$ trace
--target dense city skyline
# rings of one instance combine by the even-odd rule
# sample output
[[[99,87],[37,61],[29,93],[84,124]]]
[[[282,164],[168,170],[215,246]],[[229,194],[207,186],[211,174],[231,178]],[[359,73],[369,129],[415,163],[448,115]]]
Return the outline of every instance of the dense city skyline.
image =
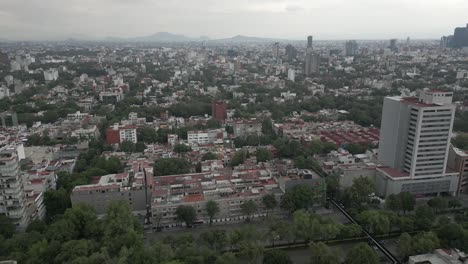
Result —
[[[149,0],[0,0],[0,264],[37,263],[68,264],[296,264],[406,264],[421,263],[466,264],[468,251],[468,18],[468,0]]]
[[[282,0],[224,1],[200,0],[188,2],[184,1],[118,0],[86,1],[70,0],[65,7],[62,1],[54,0],[37,1],[17,0],[5,0],[0,7],[0,38],[11,40],[57,40],[69,38],[88,39],[102,39],[108,37],[136,37],[149,35],[159,32],[168,32],[185,35],[191,37],[207,36],[211,38],[224,38],[236,35],[292,39],[303,39],[303,36],[312,34],[317,39],[374,39],[405,38],[409,36],[414,39],[436,39],[443,35],[452,34],[454,27],[466,24],[466,14],[468,3],[460,0],[436,1],[418,1],[397,0],[374,1],[364,0],[348,1],[338,0],[326,1]]]

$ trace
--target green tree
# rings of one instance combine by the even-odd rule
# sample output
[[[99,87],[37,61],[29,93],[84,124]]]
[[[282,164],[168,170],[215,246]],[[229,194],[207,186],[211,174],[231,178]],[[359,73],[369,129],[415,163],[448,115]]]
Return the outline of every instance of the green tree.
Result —
[[[257,210],[257,204],[251,200],[248,201],[243,203],[242,203],[240,207],[243,214],[247,216],[247,221],[249,221],[252,214],[256,212]]]
[[[11,220],[9,218],[2,214],[0,214],[0,237],[2,236],[5,238],[10,238],[15,232],[15,227]]]
[[[263,263],[264,264],[291,264],[293,263],[289,256],[285,251],[272,249],[273,250],[268,250],[264,252]]]
[[[350,238],[360,236],[362,233],[362,227],[356,224],[347,224],[342,226],[341,225],[340,233],[340,237],[346,238]]]
[[[261,257],[264,250],[263,246],[259,244],[252,242],[244,242],[240,244],[239,251],[237,254],[239,257],[241,261],[241,263],[246,263],[253,264],[258,263],[260,257]]]
[[[460,207],[462,207],[462,204],[459,199],[455,198],[452,198],[448,200],[448,207],[454,209]]]
[[[397,212],[399,212],[402,208],[401,200],[399,196],[394,194],[390,194],[385,200],[385,207],[390,210]]]
[[[367,211],[363,211],[358,217],[359,221],[364,224],[364,226],[368,229],[370,233],[377,234],[388,234],[391,228],[390,220],[384,212],[375,210],[369,210]]]
[[[52,123],[58,120],[59,118],[59,114],[54,110],[49,110],[51,111],[46,111],[40,120],[44,123]]]
[[[407,192],[401,192],[399,195],[401,202],[401,208],[403,211],[403,213],[406,213],[408,211],[413,211],[416,203],[416,200],[414,194]]]
[[[339,252],[335,252],[330,249],[330,247],[325,244],[321,242],[316,242],[318,243],[312,243],[309,245],[311,253],[311,259],[310,264],[337,264],[341,263],[340,259],[340,255]]]
[[[206,126],[205,127],[209,129],[221,128],[222,122],[219,120],[212,118],[211,118],[206,122]]]
[[[432,251],[440,247],[440,243],[438,238],[436,234],[432,232],[423,232],[413,237],[412,246],[413,251],[412,254],[424,254]]]
[[[413,250],[412,247],[412,238],[408,233],[404,233],[400,235],[398,242],[397,248],[399,256],[403,259],[405,259],[411,255]]]
[[[59,242],[63,242],[71,240],[76,239],[78,234],[75,226],[72,222],[65,219],[61,219],[51,224],[47,230],[46,237],[50,240],[55,240]]]
[[[203,155],[201,160],[203,161],[208,160],[217,160],[218,158],[218,157],[215,153],[209,152],[208,152]]]
[[[103,220],[103,230],[102,243],[107,249],[110,255],[114,255],[120,252],[123,247],[129,249],[131,248],[140,246],[143,244],[142,227],[138,221],[133,215],[131,210],[128,204],[124,202],[112,202],[106,210]]]
[[[268,194],[262,197],[262,202],[268,214],[269,211],[275,209],[277,205],[277,201],[274,194]]]
[[[431,208],[425,205],[421,206],[418,206],[415,211],[415,224],[417,227],[425,230],[429,230],[432,226],[434,222],[435,218],[435,214]]]
[[[72,223],[76,230],[78,239],[99,239],[102,234],[101,223],[98,219],[95,209],[91,206],[87,204],[77,204],[71,208],[67,209],[62,218]]]
[[[275,217],[270,216],[269,220],[271,220],[271,222],[269,225],[269,233],[273,234],[271,236],[273,244],[278,238],[279,238],[284,241],[284,240],[290,242],[295,238],[295,233],[294,226],[292,225],[287,221],[279,220]]]
[[[263,162],[271,160],[273,157],[271,151],[265,148],[258,148],[256,152],[257,161],[259,162]]]
[[[200,234],[200,239],[211,249],[217,252],[221,252],[228,244],[228,236],[226,230],[220,229],[215,229],[213,230],[209,230]]]
[[[448,208],[448,204],[447,200],[443,198],[438,196],[431,199],[427,202],[428,206],[435,210],[437,213],[437,211],[441,211]]]
[[[414,224],[415,226],[414,220],[410,217],[408,217],[402,216],[398,218],[398,225],[401,231],[409,232],[414,230]]]
[[[248,155],[247,151],[245,150],[238,150],[234,155],[231,160],[231,166],[233,166],[234,167],[244,163]]]
[[[361,154],[365,153],[368,148],[369,147],[364,145],[358,144],[349,144],[346,146],[346,150],[348,150],[351,154],[355,155],[357,154]]]
[[[88,240],[72,240],[64,243],[61,248],[60,252],[55,258],[55,262],[58,263],[70,263],[74,260],[84,256],[85,257],[89,255],[92,249],[92,242]]]
[[[182,158],[165,158],[161,159],[157,159],[154,163],[154,167],[155,175],[160,176],[168,175],[185,174],[190,172],[190,167],[191,167],[190,163],[186,160]]]
[[[321,226],[320,220],[317,215],[307,212],[303,210],[299,210],[294,213],[293,218],[294,228],[296,232],[296,236],[301,239],[307,242],[320,238]]]
[[[138,128],[137,133],[137,137],[138,141],[144,142],[147,143],[154,143],[158,142],[158,134],[157,134],[155,129],[150,127],[145,127]]]
[[[42,234],[46,232],[47,228],[47,226],[45,222],[41,220],[37,219],[33,221],[27,226],[26,232],[30,233],[31,232],[35,231],[40,233]]]
[[[331,194],[332,198],[335,195],[338,190],[340,186],[340,177],[339,173],[331,173],[326,176],[326,178],[327,192]]]
[[[217,202],[213,200],[209,200],[206,204],[206,209],[208,217],[209,215],[210,221],[210,225],[212,225],[212,221],[214,217],[218,214],[220,210],[219,206]]]
[[[191,152],[192,150],[192,148],[191,147],[184,144],[176,144],[174,147],[173,151],[180,154],[181,153]]]
[[[307,209],[312,206],[316,200],[317,195],[314,190],[310,186],[304,185],[299,185],[287,190],[283,197],[281,201],[281,207],[287,210],[292,213],[300,209]]]
[[[452,140],[452,144],[456,147],[461,149],[468,150],[468,134],[462,133],[460,134],[459,134],[454,138]]]
[[[46,217],[48,221],[53,220],[55,217],[64,213],[66,209],[71,207],[71,203],[69,193],[63,188],[61,188],[57,190],[50,190],[45,192],[44,197],[44,204],[46,208]]]
[[[370,179],[366,177],[361,176],[354,179],[351,187],[345,190],[344,197],[344,201],[346,205],[350,206],[354,206],[361,207],[365,203],[370,203],[370,195],[375,192],[375,183]]]
[[[226,125],[225,129],[227,133],[231,135],[234,134],[234,130],[232,125]]]
[[[465,232],[466,232],[461,225],[454,223],[447,223],[449,224],[442,225],[437,231],[437,235],[440,239],[441,243],[444,247],[451,248],[462,248],[463,244],[464,237],[466,236]]]
[[[359,244],[355,246],[351,249],[347,255],[346,259],[346,263],[349,264],[379,264],[380,262],[378,256],[374,250],[366,244],[362,243],[359,243]]]
[[[214,264],[237,264],[239,263],[234,253],[228,252],[225,253],[221,255],[217,256],[216,260]]]
[[[176,209],[176,215],[178,220],[185,223],[187,227],[190,227],[192,224],[196,219],[196,211],[194,207],[187,205],[179,205]]]
[[[163,243],[163,242],[157,240],[151,245],[150,250],[153,259],[155,263],[165,263],[169,261],[174,258],[174,254],[173,250],[171,246]]]
[[[313,154],[321,154],[323,152],[324,146],[323,142],[320,140],[312,140],[309,145],[309,149],[312,155]]]
[[[144,152],[144,151],[146,148],[146,146],[144,142],[137,142],[135,145],[136,152]]]
[[[131,141],[127,141],[127,140],[120,143],[120,150],[124,152],[131,153],[136,151],[136,144]]]
[[[329,142],[325,142],[323,143],[322,154],[327,154],[331,152],[332,151],[336,151],[337,149],[337,147],[335,143]]]

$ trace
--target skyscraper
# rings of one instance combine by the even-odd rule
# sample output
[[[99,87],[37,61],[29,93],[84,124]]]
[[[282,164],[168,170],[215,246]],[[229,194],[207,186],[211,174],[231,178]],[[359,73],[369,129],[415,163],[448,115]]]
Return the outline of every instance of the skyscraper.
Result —
[[[312,40],[312,36],[308,36],[307,39],[307,44],[305,58],[305,67],[304,72],[306,76],[310,76],[313,73],[317,73],[319,69],[320,58],[319,54],[314,54],[313,51]]]
[[[379,163],[385,167],[379,168],[376,182],[378,192],[384,196],[406,191],[416,194],[433,195],[441,193],[456,193],[458,181],[457,173],[450,173],[446,172],[448,153],[455,111],[455,107],[452,103],[453,92],[433,91],[421,91],[419,97],[385,97],[384,102],[382,116],[378,157]]]
[[[466,27],[459,27],[455,28],[453,42],[453,47],[459,48],[462,47],[468,47],[468,25],[467,23]]]
[[[285,47],[285,53],[287,60],[291,61],[295,59],[297,55],[297,51],[295,47],[289,44]]]
[[[351,41],[346,41],[345,46],[345,56],[353,56],[357,55],[358,49],[358,45],[356,41],[354,40],[349,40]]]
[[[311,52],[313,48],[313,42],[312,44],[313,38],[312,36],[308,36],[307,39],[307,51],[310,51]]]
[[[397,50],[397,39],[390,39],[390,43],[389,48],[394,52],[398,51]]]
[[[295,70],[291,68],[289,69],[288,70],[288,79],[293,82],[295,82]]]
[[[275,44],[274,42],[272,49],[273,57],[275,58],[279,58],[279,44],[277,41]]]
[[[445,36],[441,37],[440,44],[440,48],[448,48],[453,46],[453,35],[448,35],[450,36]]]

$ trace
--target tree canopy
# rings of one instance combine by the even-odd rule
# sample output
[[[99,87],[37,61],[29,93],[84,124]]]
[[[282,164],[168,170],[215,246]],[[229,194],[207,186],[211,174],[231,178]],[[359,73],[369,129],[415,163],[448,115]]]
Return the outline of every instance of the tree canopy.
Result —
[[[190,172],[191,166],[189,162],[185,159],[181,158],[161,158],[163,159],[159,159],[154,162],[154,167],[155,175],[160,176],[168,175],[185,174]]]

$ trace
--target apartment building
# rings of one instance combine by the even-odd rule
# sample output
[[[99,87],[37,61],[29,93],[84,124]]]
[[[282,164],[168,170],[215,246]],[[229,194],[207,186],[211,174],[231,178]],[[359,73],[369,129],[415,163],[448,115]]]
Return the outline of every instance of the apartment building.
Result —
[[[180,225],[175,213],[178,206],[183,205],[189,205],[195,207],[197,214],[197,222],[202,222],[207,223],[209,218],[206,212],[206,203],[210,200],[214,200],[219,204],[220,211],[215,217],[214,222],[224,222],[241,221],[247,217],[242,211],[241,205],[250,200],[257,204],[258,210],[250,217],[258,217],[266,214],[262,201],[263,196],[270,193],[276,194],[278,201],[283,193],[278,187],[278,184],[272,176],[269,170],[261,169],[250,169],[235,172],[231,175],[223,173],[203,173],[161,176],[155,178],[152,194],[152,201],[151,205],[153,218],[153,224],[168,228]]]
[[[223,138],[227,137],[227,132],[222,129],[215,129],[217,130],[196,131],[188,131],[187,134],[187,140],[189,144],[194,145],[194,144],[203,145],[213,143],[221,143],[223,142]]]
[[[27,198],[24,189],[24,180],[20,172],[20,159],[24,158],[24,151],[20,145],[20,147],[12,146],[7,146],[0,149],[0,213],[5,215],[12,220],[18,229],[25,229],[31,220],[27,212]]]

